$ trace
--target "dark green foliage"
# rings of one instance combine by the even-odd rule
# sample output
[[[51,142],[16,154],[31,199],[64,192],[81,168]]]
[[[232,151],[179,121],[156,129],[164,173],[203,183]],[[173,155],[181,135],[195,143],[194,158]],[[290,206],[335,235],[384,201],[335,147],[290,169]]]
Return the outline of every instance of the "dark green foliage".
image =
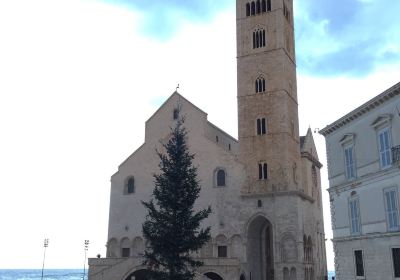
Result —
[[[191,258],[190,253],[199,250],[210,238],[210,228],[200,229],[200,223],[211,214],[211,207],[197,212],[194,211],[194,204],[200,193],[200,187],[197,177],[197,170],[192,163],[194,155],[189,153],[186,141],[186,132],[183,126],[183,118],[178,118],[175,126],[171,131],[171,138],[165,146],[166,154],[159,153],[161,174],[155,175],[155,188],[153,192],[153,198],[148,202],[142,202],[148,211],[143,227],[143,235],[150,243],[144,254],[145,262],[150,271],[150,279],[161,280],[189,280],[194,279],[194,270],[203,264]]]

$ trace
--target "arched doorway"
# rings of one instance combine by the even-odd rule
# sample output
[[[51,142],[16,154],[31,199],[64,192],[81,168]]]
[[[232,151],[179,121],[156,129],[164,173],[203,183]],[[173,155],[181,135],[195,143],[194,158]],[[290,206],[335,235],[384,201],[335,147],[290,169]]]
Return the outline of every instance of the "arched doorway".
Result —
[[[128,276],[125,280],[147,280],[150,278],[147,278],[148,271],[145,269],[140,269],[142,270],[138,270]]]
[[[223,278],[217,274],[212,272],[209,272],[204,274],[208,279],[215,280],[223,280]]]
[[[248,227],[248,231],[247,236],[248,239],[247,256],[249,267],[249,271],[251,279],[257,279],[274,280],[274,267],[273,244],[273,236],[272,225],[264,216],[258,216],[252,220]]]

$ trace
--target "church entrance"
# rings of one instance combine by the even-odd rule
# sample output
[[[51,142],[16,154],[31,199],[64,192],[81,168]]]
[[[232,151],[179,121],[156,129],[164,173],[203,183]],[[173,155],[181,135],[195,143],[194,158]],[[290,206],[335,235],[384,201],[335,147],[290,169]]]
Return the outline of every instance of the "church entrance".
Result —
[[[223,278],[217,274],[212,272],[209,272],[204,274],[207,278],[207,279],[216,280],[223,280]]]
[[[142,270],[138,270],[133,273],[126,278],[125,280],[149,280],[149,278],[147,276],[147,270],[145,269],[140,269]]]
[[[247,254],[248,266],[250,274],[250,279],[255,280],[274,280],[274,270],[273,247],[273,235],[272,226],[270,222],[264,217],[258,216],[249,224],[247,236],[248,240]]]

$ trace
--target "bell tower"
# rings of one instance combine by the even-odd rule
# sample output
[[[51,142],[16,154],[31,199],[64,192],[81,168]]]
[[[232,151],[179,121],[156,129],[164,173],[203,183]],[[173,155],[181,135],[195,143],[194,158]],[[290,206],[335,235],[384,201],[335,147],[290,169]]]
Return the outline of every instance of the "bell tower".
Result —
[[[238,129],[240,148],[240,159],[245,164],[249,183],[244,187],[243,191],[252,194],[298,190],[300,158],[297,91],[296,93],[296,72],[293,15],[293,0],[237,0],[237,45]]]

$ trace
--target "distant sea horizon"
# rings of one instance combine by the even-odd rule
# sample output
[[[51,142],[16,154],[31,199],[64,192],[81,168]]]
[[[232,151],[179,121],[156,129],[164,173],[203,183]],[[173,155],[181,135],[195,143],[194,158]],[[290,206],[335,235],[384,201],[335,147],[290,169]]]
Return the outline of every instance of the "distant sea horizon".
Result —
[[[0,269],[0,280],[42,280],[42,269]],[[43,279],[48,280],[83,280],[83,269],[43,269]],[[85,279],[87,279],[87,269],[85,272]]]
[[[41,278],[42,269],[0,269],[0,280],[40,280]],[[43,279],[48,280],[83,280],[83,269],[44,269],[43,274]],[[331,280],[333,275],[335,277],[335,271],[328,271],[328,279]],[[88,279],[87,270],[85,272],[85,279]]]

